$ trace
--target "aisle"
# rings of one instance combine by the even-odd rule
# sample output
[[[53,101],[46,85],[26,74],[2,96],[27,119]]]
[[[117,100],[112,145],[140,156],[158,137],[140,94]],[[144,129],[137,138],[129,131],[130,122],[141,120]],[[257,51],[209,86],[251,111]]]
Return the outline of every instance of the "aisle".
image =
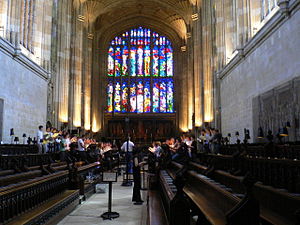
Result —
[[[120,217],[114,220],[104,220],[99,216],[103,213],[107,211],[108,193],[102,194],[97,193],[90,197],[87,201],[80,205],[71,213],[62,220],[58,225],[92,225],[96,224],[107,225],[146,225],[146,196],[144,196],[144,205],[140,206],[133,205],[131,201],[132,193],[132,187],[122,187],[120,181],[113,185],[113,205],[112,210],[118,212],[120,215]],[[145,191],[142,195],[146,195]]]

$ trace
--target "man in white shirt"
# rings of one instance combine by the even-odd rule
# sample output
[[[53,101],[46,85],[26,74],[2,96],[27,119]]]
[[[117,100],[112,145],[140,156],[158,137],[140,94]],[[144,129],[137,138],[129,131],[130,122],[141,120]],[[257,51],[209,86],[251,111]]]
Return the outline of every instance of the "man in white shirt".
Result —
[[[134,147],[134,143],[130,141],[130,137],[129,136],[128,141],[125,141],[122,146],[121,149],[123,151],[127,152],[127,145],[128,147],[128,152],[132,152]]]
[[[81,160],[83,161],[87,161],[86,158],[86,154],[85,150],[84,139],[85,135],[83,135],[78,139],[77,144],[78,142],[78,149],[80,157]]]
[[[38,153],[40,154],[42,153],[42,149],[43,135],[43,127],[41,124],[38,128],[37,134],[36,137],[37,135],[37,139]]]
[[[130,141],[130,137],[128,137],[128,140],[124,142],[122,146],[121,145],[121,150],[125,152],[126,153],[127,169],[128,173],[133,173],[133,167],[132,156],[132,152],[134,147],[134,143]],[[128,148],[128,153],[127,151]]]

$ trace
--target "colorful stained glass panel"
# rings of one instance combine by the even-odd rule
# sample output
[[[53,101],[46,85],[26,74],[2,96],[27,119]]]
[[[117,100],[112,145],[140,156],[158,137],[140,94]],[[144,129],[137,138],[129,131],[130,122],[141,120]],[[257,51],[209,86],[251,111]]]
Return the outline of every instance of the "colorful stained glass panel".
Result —
[[[137,108],[136,95],[136,86],[135,82],[132,82],[130,85],[130,112],[136,112]]]
[[[137,83],[137,112],[139,113],[143,113],[144,111],[143,91],[144,87],[142,80],[139,80]]]
[[[121,112],[121,86],[120,82],[116,82],[115,86],[114,101],[114,112]]]
[[[174,86],[172,78],[174,74],[173,69],[173,50],[170,42],[167,38],[156,33],[147,28],[139,27],[125,32],[111,41],[108,51],[108,58],[107,77],[115,77],[109,79],[107,85],[107,112],[125,113],[129,112],[138,113],[174,113]]]
[[[129,56],[128,47],[126,46],[124,46],[122,52],[122,76],[124,76],[128,75],[128,54]]]
[[[153,84],[153,96],[152,94],[153,98],[152,100],[153,104],[153,111],[154,113],[158,113],[160,108],[159,105],[159,98],[160,90],[160,86],[159,82],[155,81]]]
[[[143,47],[141,46],[139,46],[137,52],[137,65],[138,75],[139,77],[143,76],[144,72],[143,74]]]
[[[120,76],[121,72],[121,48],[119,47],[118,46],[115,50],[115,75],[116,77]]]
[[[109,81],[109,82],[107,86],[107,112],[113,112],[113,88],[114,90],[113,86],[113,82]]]
[[[150,46],[145,46],[144,57],[144,72],[145,76],[150,76],[150,69],[151,57],[151,53]]]
[[[151,112],[151,95],[150,80],[145,80],[144,87],[144,112],[147,113]]]
[[[136,51],[137,51],[135,47],[132,47],[130,51],[130,76],[136,76]]]
[[[166,83],[163,81],[161,81],[160,84],[160,112],[166,112],[166,100],[167,102],[166,96],[167,98],[166,93]]]
[[[165,77],[166,75],[166,63],[165,48],[164,46],[161,46],[159,52],[159,62],[160,66],[159,67],[159,71],[160,77]]]
[[[167,83],[167,111],[168,113],[172,113],[174,112],[173,107],[173,90],[174,86],[173,84],[173,80],[169,80]]]
[[[128,111],[128,88],[127,84],[128,85],[127,81],[123,81],[122,86],[122,105],[121,109],[122,107],[122,112],[124,112],[124,113]]]
[[[111,46],[108,51],[108,76],[114,76],[114,48]]]
[[[166,49],[167,66],[167,75],[168,77],[172,77],[173,75],[173,51],[171,46],[167,46]]]
[[[159,75],[159,53],[158,48],[156,45],[153,49],[153,76],[156,77]]]

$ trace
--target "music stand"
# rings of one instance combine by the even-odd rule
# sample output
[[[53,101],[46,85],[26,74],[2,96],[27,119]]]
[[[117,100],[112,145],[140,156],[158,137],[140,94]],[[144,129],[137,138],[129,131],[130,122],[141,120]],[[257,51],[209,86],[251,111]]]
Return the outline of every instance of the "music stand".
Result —
[[[108,220],[114,219],[119,217],[119,213],[115,212],[112,212],[112,183],[117,181],[118,172],[103,172],[102,175],[102,182],[108,182],[109,184],[109,188],[108,207],[108,211],[102,214],[101,217],[105,220],[110,219]]]

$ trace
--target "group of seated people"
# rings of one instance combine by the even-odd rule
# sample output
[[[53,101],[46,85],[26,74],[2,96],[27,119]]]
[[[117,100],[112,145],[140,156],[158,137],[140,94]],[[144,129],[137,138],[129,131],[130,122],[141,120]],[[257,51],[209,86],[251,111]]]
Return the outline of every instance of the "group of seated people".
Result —
[[[207,128],[202,130],[200,136],[196,139],[194,135],[183,135],[177,138],[172,137],[172,138],[166,140],[162,143],[158,141],[153,142],[151,148],[150,146],[148,150],[154,154],[158,158],[164,157],[166,156],[173,160],[177,161],[181,161],[187,158],[195,158],[198,152],[202,152],[218,154],[220,150],[222,138],[222,134],[216,129],[211,128]]]
[[[70,161],[74,158],[79,160],[86,161],[91,158],[94,160],[99,160],[104,157],[106,153],[112,150],[120,151],[122,146],[118,146],[115,142],[111,143],[107,141],[98,142],[94,139],[90,138],[86,135],[76,136],[78,135],[71,135],[65,131],[60,131],[55,128],[47,128],[44,133],[41,125],[37,134],[37,143],[40,153],[50,153],[59,152],[61,161]],[[202,130],[198,138],[193,135],[183,135],[177,138],[172,137],[163,142],[157,141],[153,142],[151,147],[148,150],[154,154],[156,158],[167,158],[173,160],[180,161],[186,158],[195,158],[198,151],[218,154],[221,146],[222,136],[218,129],[208,128]]]

